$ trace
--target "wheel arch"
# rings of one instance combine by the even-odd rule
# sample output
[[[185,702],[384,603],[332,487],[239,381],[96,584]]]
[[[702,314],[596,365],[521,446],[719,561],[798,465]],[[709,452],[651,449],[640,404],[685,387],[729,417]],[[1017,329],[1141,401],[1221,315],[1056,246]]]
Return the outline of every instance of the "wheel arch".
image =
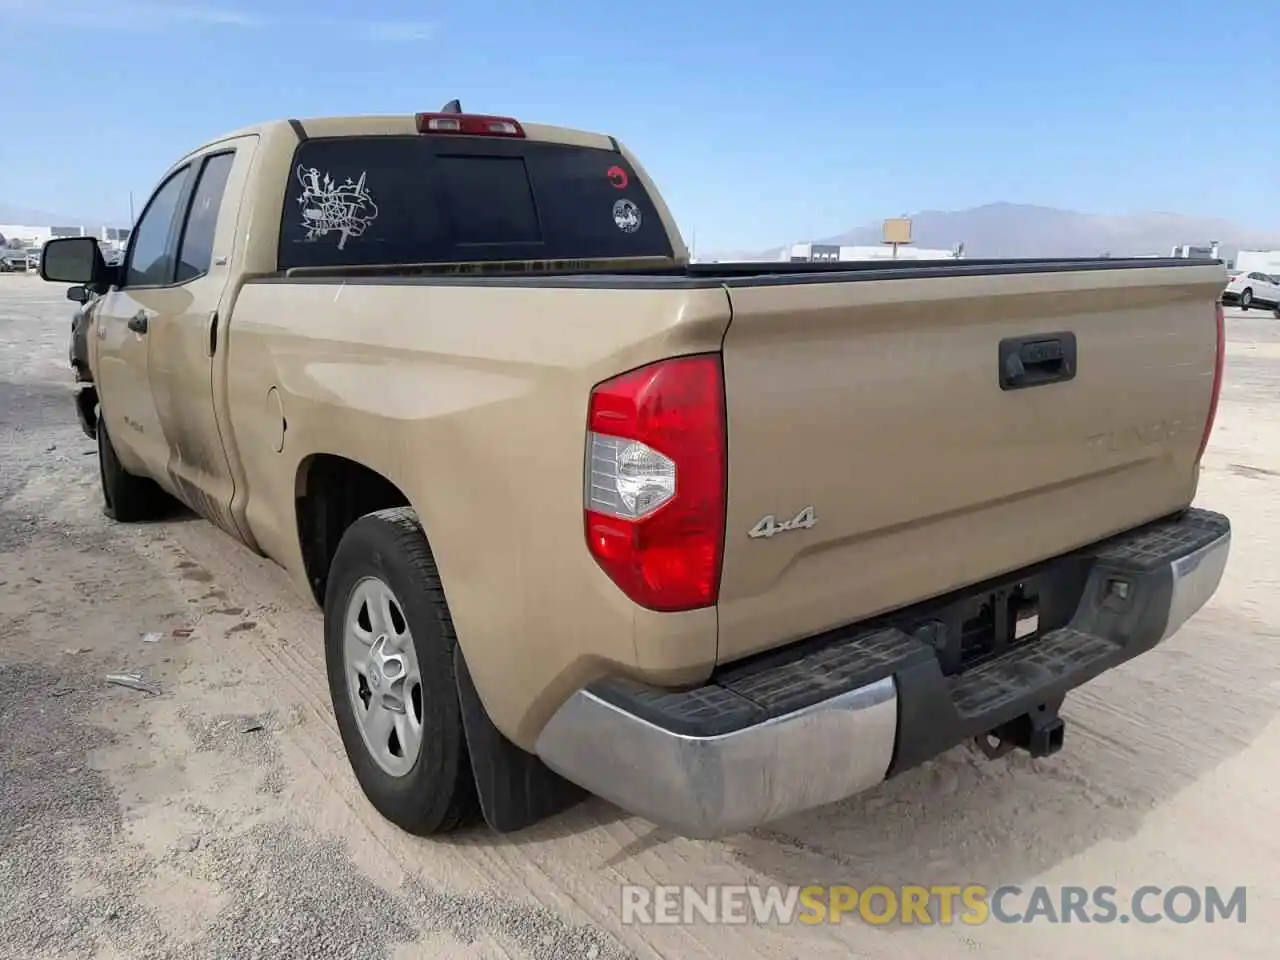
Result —
[[[400,487],[382,472],[357,461],[337,454],[317,452],[303,458],[297,467],[294,492],[296,531],[307,582],[317,603],[323,607],[329,568],[343,534],[358,518],[379,510],[413,505]]]
[[[484,704],[466,660],[463,639],[455,633],[454,668],[464,729],[481,811],[488,824],[499,832],[516,831],[571,807],[584,797],[586,792],[555,774],[534,755],[514,744],[495,725]],[[371,513],[402,506],[414,509],[430,547],[427,524],[402,488],[383,473],[349,458],[329,453],[314,453],[299,462],[295,482],[298,540],[307,579],[317,602],[324,608],[329,568],[343,534],[354,522]],[[448,591],[437,563],[440,585],[448,604]]]

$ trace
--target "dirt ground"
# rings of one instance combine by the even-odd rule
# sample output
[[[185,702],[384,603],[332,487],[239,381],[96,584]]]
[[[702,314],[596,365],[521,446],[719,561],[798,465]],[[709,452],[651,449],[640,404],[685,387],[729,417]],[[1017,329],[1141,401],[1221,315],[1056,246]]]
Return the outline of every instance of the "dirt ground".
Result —
[[[1280,703],[1280,321],[1255,314],[1229,319],[1228,377],[1214,441],[1206,457],[1199,503],[1232,515],[1234,553],[1218,596],[1175,639],[1069,697],[1066,749],[1049,760],[981,760],[964,747],[863,796],[724,841],[695,842],[673,837],[598,800],[512,838],[478,831],[440,842],[407,837],[380,819],[363,800],[348,769],[329,711],[317,612],[272,565],[245,552],[201,520],[186,518],[138,527],[112,526],[101,514],[94,446],[75,425],[66,355],[72,306],[57,287],[24,277],[0,277],[0,958],[491,958],[895,958],[1272,957],[1279,939]],[[630,926],[620,921],[621,884],[969,884],[1249,886],[1244,924],[897,926]],[[106,673],[139,672],[161,691],[156,695],[105,683]]]

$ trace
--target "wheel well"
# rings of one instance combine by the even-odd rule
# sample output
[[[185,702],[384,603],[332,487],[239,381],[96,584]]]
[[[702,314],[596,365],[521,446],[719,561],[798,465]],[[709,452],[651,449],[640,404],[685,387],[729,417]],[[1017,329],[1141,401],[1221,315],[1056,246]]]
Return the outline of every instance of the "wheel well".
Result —
[[[297,480],[296,511],[301,551],[309,584],[317,602],[323,605],[329,567],[342,537],[349,526],[361,517],[377,510],[410,505],[408,499],[396,485],[377,472],[359,463],[336,455],[316,454],[300,464]]]

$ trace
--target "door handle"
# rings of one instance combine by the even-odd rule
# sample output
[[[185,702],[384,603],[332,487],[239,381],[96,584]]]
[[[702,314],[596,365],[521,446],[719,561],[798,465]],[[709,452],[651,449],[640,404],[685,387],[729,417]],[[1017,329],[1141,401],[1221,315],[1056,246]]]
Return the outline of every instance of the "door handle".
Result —
[[[145,311],[140,310],[128,321],[127,325],[130,330],[140,334],[144,334],[148,332],[149,318]]]

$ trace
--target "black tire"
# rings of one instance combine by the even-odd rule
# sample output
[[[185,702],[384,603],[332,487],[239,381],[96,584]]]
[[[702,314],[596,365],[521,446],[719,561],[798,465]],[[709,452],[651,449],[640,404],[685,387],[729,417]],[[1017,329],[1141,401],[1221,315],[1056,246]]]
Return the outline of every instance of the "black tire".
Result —
[[[1241,309],[1246,311],[1250,308],[1253,298],[1253,293],[1250,287],[1241,292],[1239,301]]]
[[[415,512],[409,508],[394,508],[365,515],[345,531],[330,567],[325,593],[324,624],[327,672],[333,709],[345,750],[362,792],[380,814],[410,834],[425,836],[450,832],[478,821],[480,808],[463,725],[454,668],[456,637],[434,560]],[[389,587],[412,636],[421,676],[422,739],[414,766],[404,776],[391,776],[369,753],[351,702],[344,656],[344,621],[354,587],[371,576]]]
[[[132,523],[154,519],[162,515],[169,504],[167,496],[159,486],[149,478],[135,476],[125,470],[118,459],[99,409],[99,414],[95,430],[97,443],[100,478],[106,516],[120,523]]]

